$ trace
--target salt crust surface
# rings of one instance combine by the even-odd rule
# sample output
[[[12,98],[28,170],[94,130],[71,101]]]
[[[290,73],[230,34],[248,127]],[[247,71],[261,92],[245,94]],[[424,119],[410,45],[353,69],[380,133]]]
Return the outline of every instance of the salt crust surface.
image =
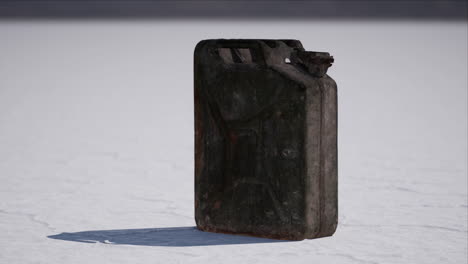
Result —
[[[169,21],[50,21],[0,22],[0,205],[0,263],[335,263],[467,263],[467,23],[407,22],[375,22],[193,21]],[[239,236],[204,233],[194,229],[193,208],[193,77],[192,70],[193,48],[200,39],[221,37],[246,38],[298,38],[308,50],[329,51],[337,60],[329,72],[339,85],[339,227],[334,237],[296,242],[283,242]]]

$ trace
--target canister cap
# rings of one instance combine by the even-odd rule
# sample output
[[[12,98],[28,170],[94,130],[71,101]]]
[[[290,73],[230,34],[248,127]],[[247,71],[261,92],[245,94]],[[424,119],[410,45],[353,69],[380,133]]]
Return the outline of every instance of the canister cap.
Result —
[[[291,63],[296,64],[304,68],[308,72],[314,76],[321,77],[325,75],[329,67],[331,67],[334,60],[333,56],[326,52],[306,51],[296,51],[291,54]]]

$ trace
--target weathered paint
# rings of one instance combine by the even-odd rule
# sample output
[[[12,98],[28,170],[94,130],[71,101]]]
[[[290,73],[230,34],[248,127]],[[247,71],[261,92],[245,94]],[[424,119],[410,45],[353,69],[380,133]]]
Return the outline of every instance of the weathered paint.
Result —
[[[241,234],[281,239],[297,240],[333,235],[337,224],[337,95],[336,84],[326,73],[334,59],[328,53],[304,51],[300,42],[296,40],[219,40],[203,40],[196,46],[194,55],[195,133],[195,219],[199,230],[215,232]]]

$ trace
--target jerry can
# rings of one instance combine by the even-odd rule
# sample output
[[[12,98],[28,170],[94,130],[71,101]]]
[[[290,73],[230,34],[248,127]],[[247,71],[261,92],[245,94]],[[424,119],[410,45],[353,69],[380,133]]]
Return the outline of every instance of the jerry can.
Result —
[[[297,240],[330,236],[335,232],[337,225],[337,89],[335,81],[326,74],[334,59],[329,53],[305,51],[299,40],[233,39],[213,39],[198,42],[194,54],[195,143],[195,217],[197,228],[204,231],[238,234],[289,240]]]

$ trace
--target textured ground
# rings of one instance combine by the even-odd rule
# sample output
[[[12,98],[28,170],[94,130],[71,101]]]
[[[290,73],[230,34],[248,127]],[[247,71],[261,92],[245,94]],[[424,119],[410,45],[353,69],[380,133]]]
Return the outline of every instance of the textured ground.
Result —
[[[467,23],[397,22],[274,22],[182,21],[8,22],[2,21],[0,28],[0,263],[367,263],[467,263]],[[337,61],[329,72],[339,85],[339,227],[334,237],[297,242],[288,242],[199,232],[193,228],[193,149],[192,54],[197,40],[218,37],[269,38],[299,38],[308,50],[330,51]]]

